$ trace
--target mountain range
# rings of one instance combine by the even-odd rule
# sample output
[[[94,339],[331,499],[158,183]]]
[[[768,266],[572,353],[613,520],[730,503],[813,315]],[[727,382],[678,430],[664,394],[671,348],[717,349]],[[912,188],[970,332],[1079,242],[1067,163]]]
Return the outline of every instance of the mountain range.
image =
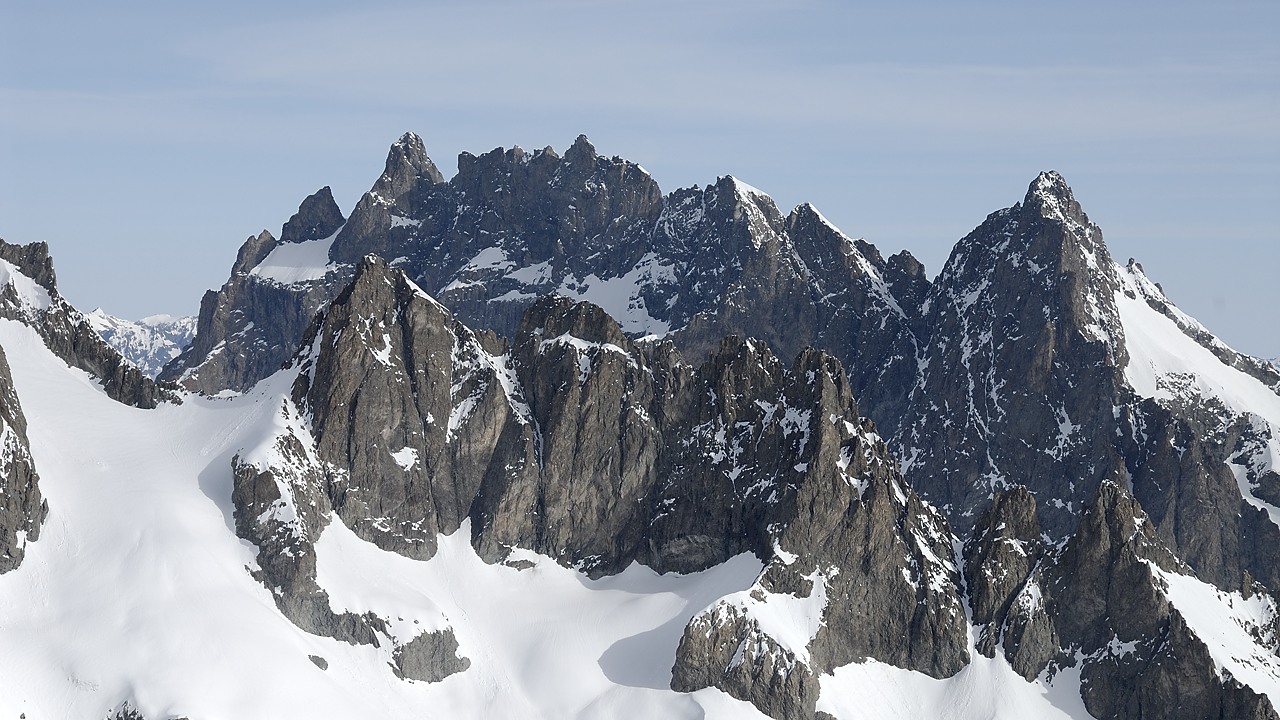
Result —
[[[933,280],[907,251],[885,258],[871,243],[845,235],[809,204],[783,214],[767,194],[732,177],[664,194],[639,164],[600,155],[584,136],[565,151],[462,153],[456,176],[445,180],[415,134],[393,143],[382,175],[346,216],[325,187],[304,200],[276,237],[265,231],[244,241],[225,285],[204,295],[194,327],[163,317],[132,324],[77,310],[61,299],[46,246],[0,244],[0,423],[0,678],[0,710],[16,717],[211,717],[921,717],[1276,718],[1280,684],[1275,590],[1280,584],[1280,373],[1274,364],[1235,352],[1172,303],[1134,260],[1118,264],[1060,174],[1041,172],[1020,199],[964,236]]]

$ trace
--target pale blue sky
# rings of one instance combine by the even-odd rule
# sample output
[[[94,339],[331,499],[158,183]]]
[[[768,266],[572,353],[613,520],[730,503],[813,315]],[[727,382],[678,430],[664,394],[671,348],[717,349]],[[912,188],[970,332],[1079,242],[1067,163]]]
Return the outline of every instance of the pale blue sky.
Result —
[[[204,290],[224,282],[239,243],[265,227],[276,233],[306,194],[330,184],[344,212],[374,182],[389,144],[407,129],[422,135],[434,160],[450,176],[458,151],[482,152],[500,146],[564,148],[585,132],[600,151],[644,164],[666,191],[732,174],[772,194],[784,210],[810,200],[847,233],[865,237],[887,254],[907,247],[935,274],[953,244],[992,211],[1016,202],[1039,170],[1061,170],[1121,261],[1135,255],[1177,303],[1238,349],[1267,357],[1280,354],[1280,3],[865,3],[794,0],[603,2],[316,2],[188,4],[0,1],[0,238],[51,243],[63,293],[84,310],[99,305],[124,317],[193,313]]]

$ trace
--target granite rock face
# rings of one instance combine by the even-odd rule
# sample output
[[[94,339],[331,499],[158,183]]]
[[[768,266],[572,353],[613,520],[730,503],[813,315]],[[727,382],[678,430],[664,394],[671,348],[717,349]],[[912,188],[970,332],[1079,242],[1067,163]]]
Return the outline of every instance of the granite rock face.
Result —
[[[952,538],[941,516],[904,487],[885,446],[869,422],[823,421],[812,441],[818,446],[796,495],[793,514],[784,521],[769,562],[752,588],[723,598],[689,622],[677,651],[671,687],[684,692],[712,686],[749,701],[774,718],[815,718],[820,675],[847,664],[871,658],[938,677],[953,676],[969,663],[968,632]],[[780,631],[777,618],[781,608],[794,624]]]
[[[201,301],[194,335],[188,345],[157,375],[162,381],[173,382],[191,390],[212,394],[228,389],[243,390],[280,369],[291,358],[314,315],[331,301],[351,277],[349,268],[326,273],[326,247],[341,224],[341,215],[327,186],[303,201],[297,213],[288,221],[279,241],[266,231],[247,239],[239,252],[230,277],[219,290],[206,292]]]
[[[1264,453],[1265,441],[1237,450],[1241,434],[1270,432],[1267,422],[1250,420],[1203,391],[1187,376],[1167,375],[1157,378],[1157,398],[1141,396],[1132,379],[1152,369],[1132,366],[1121,306],[1137,301],[1175,322],[1187,337],[1265,384],[1270,376],[1210,336],[1174,308],[1134,262],[1122,267],[1111,260],[1099,229],[1089,221],[1060,175],[1045,172],[1032,183],[1022,203],[995,213],[959,243],[923,303],[921,372],[900,430],[893,442],[908,478],[922,495],[938,505],[961,534],[969,534],[994,495],[1022,485],[1035,497],[1040,530],[1052,542],[1069,537],[1102,481],[1130,485],[1167,545],[1203,577],[1224,589],[1241,589],[1256,577],[1271,585],[1279,568],[1271,551],[1280,530],[1240,488],[1233,469]],[[1256,459],[1257,478],[1269,477]]]
[[[26,432],[27,426],[13,383],[7,358],[0,348],[0,574],[16,569],[24,559],[27,543],[38,540],[41,528],[48,512],[47,502],[43,499],[39,486],[39,477],[32,459]]]
[[[331,470],[330,491],[335,509],[356,533],[384,548],[425,559],[435,553],[435,537],[456,531],[468,515],[481,484],[496,460],[507,466],[506,455],[523,444],[508,437],[530,423],[529,411],[501,354],[495,356],[465,327],[400,273],[372,255],[362,263],[351,285],[325,312],[309,342],[313,354],[305,359],[293,391],[296,402],[310,414],[319,459]]]
[[[976,649],[987,657],[995,657],[1001,638],[1004,621],[1014,600],[1044,551],[1034,496],[1024,487],[1018,486],[995,495],[990,506],[979,519],[969,540],[964,547],[965,576],[973,623],[977,628]]]
[[[1103,478],[1121,478],[1125,460],[1114,439],[1119,422],[1112,410],[1124,390],[1120,370],[1127,361],[1118,312],[1112,298],[1119,284],[1099,229],[1088,220],[1060,176],[1046,172],[1031,185],[1022,204],[994,213],[956,246],[925,301],[929,342],[922,355],[923,371],[897,441],[907,474],[920,491],[947,511],[960,531],[968,531],[993,492],[1023,484],[1037,497],[1043,529],[1056,539],[1071,532],[1084,505]]]
[[[252,575],[270,591],[279,610],[302,630],[353,644],[390,645],[394,671],[399,677],[434,682],[469,667],[469,659],[457,655],[458,645],[450,628],[406,638],[395,636],[386,618],[370,613],[334,612],[327,593],[317,584],[315,542],[333,517],[327,490],[331,470],[318,459],[304,419],[290,400],[278,410],[280,433],[232,460],[233,482],[232,498],[237,535],[258,547],[257,567],[252,569]]]
[[[1222,610],[1249,602],[1250,594],[1226,594],[1194,578],[1193,573],[1160,540],[1154,526],[1131,495],[1114,483],[1103,482],[1091,507],[1083,514],[1077,534],[1043,559],[1015,598],[1005,621],[1004,650],[1015,670],[1029,679],[1081,662],[1082,695],[1089,712],[1097,718],[1199,718],[1212,717],[1275,718],[1278,714],[1267,699],[1231,676],[1231,662],[1255,663],[1275,659],[1275,600],[1268,596],[1252,599],[1264,608],[1265,624],[1242,616],[1232,619],[1259,641],[1255,657],[1237,656],[1220,670],[1224,658],[1210,650],[1190,621],[1199,621],[1195,597],[1187,588],[1225,599]]]
[[[661,570],[699,571],[745,551],[768,557],[775,537],[766,528],[793,516],[800,490],[821,446],[813,438],[843,417],[857,423],[842,432],[874,434],[874,426],[861,419],[839,360],[818,351],[802,352],[788,369],[761,343],[729,337],[698,368],[687,364],[669,342],[634,343],[600,307],[549,295],[528,309],[513,341],[471,331],[405,276],[373,255],[360,264],[353,282],[318,319],[301,357],[293,398],[309,419],[318,459],[330,472],[329,491],[334,507],[353,530],[382,547],[414,557],[431,557],[437,534],[451,533],[472,517],[477,550],[497,560],[512,546],[538,550],[595,574],[617,572],[635,559]],[[838,446],[825,461],[832,468],[841,462]]]

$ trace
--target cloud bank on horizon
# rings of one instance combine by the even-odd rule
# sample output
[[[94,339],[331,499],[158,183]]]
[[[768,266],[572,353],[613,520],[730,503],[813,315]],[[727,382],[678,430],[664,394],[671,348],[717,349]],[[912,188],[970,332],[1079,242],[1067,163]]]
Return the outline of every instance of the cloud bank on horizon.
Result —
[[[1038,170],[1061,170],[1119,258],[1136,256],[1182,307],[1239,350],[1268,357],[1280,356],[1274,318],[1280,305],[1280,218],[1280,50],[1270,33],[1280,19],[1275,3],[1169,4],[1144,9],[1089,2],[1067,8],[1007,3],[878,5],[800,0],[648,3],[484,0],[480,2],[371,3],[355,10],[337,3],[230,4],[196,9],[142,4],[3,6],[0,16],[0,236],[12,242],[50,241],[64,291],[76,304],[125,316],[193,312],[203,290],[223,282],[240,241],[265,227],[276,232],[306,194],[330,184],[345,212],[377,176],[388,144],[406,130],[416,131],[447,176],[459,151],[482,152],[497,146],[565,147],[582,131],[600,150],[643,163],[666,191],[732,173],[772,194],[784,209],[809,200],[845,231],[891,252],[906,247],[937,272],[953,244],[989,212],[1016,202]]]

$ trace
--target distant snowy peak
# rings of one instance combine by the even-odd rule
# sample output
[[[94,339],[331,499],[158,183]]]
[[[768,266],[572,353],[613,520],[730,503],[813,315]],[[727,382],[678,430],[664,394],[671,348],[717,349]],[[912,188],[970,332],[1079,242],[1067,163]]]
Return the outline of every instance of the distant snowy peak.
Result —
[[[115,317],[99,308],[85,315],[90,325],[105,341],[117,350],[129,361],[153,379],[166,364],[176,357],[190,341],[195,332],[196,317],[175,317],[168,315],[155,315],[135,321]]]

